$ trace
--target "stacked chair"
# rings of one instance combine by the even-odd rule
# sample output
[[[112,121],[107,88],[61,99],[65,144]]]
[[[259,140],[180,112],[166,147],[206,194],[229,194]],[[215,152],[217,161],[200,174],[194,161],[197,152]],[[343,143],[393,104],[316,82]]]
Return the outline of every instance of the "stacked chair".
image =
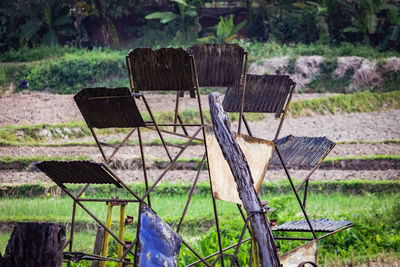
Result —
[[[54,181],[73,201],[73,210],[70,237],[64,247],[69,249],[64,254],[66,261],[92,260],[101,262],[101,266],[105,266],[105,261],[116,261],[120,267],[122,264],[140,266],[177,266],[179,252],[182,245],[186,246],[198,259],[188,265],[214,266],[218,263],[225,267],[224,258],[231,257],[231,264],[240,266],[237,256],[241,244],[252,238],[243,239],[243,235],[246,229],[251,232],[237,192],[235,183],[211,128],[204,123],[199,87],[228,87],[223,103],[225,111],[239,113],[238,133],[237,139],[248,160],[253,177],[256,190],[260,188],[268,167],[272,165],[282,165],[306,220],[285,223],[273,229],[277,232],[310,232],[313,238],[278,236],[274,239],[312,241],[303,246],[316,246],[319,239],[352,226],[352,222],[325,220],[310,220],[305,209],[310,176],[336,144],[326,138],[288,136],[279,140],[279,135],[296,85],[287,75],[246,75],[247,63],[247,53],[239,46],[225,44],[221,45],[194,45],[187,50],[171,48],[163,48],[156,50],[141,48],[130,51],[126,58],[130,84],[130,88],[85,88],[75,95],[74,99],[96,143],[105,163],[96,163],[88,161],[52,162],[43,162],[38,164],[38,168]],[[151,193],[194,140],[203,142],[205,151],[191,188],[181,217],[175,229],[169,226],[152,208]],[[218,251],[209,255],[201,255],[186,241],[179,234],[204,164],[208,160],[213,210],[218,240]],[[109,166],[112,159],[133,135],[136,130],[139,144],[145,190],[140,194],[135,192],[117,176]],[[73,243],[76,211],[78,205],[105,230],[102,249],[91,254],[73,251]],[[223,248],[216,199],[236,203],[244,224],[241,236],[237,243]],[[143,128],[155,131],[163,146],[169,162],[160,175],[153,177],[153,183],[150,187],[143,146]],[[174,122],[161,124],[157,122],[146,97],[146,92],[176,91]],[[250,125],[246,118],[247,112],[272,113],[281,120],[273,141],[268,141],[253,136]],[[84,198],[84,192],[93,184],[110,184],[127,191],[130,198],[122,199],[115,197],[100,199]],[[197,100],[201,123],[184,123],[179,113],[179,104],[186,91]],[[130,244],[124,242],[125,208],[128,204],[138,206],[139,213],[137,220],[136,239]],[[96,130],[107,128],[130,128],[123,140],[118,145],[100,140]],[[84,204],[86,202],[102,202],[108,204],[108,214],[104,223]],[[310,168],[310,172],[296,189],[288,170],[290,168]],[[164,135],[171,135],[188,140],[175,155],[168,148],[172,145],[165,141]],[[112,206],[120,206],[120,231],[116,234],[111,228]],[[111,258],[107,256],[108,240],[111,235],[118,243],[118,258]],[[137,101],[143,101],[146,111],[151,116],[149,121],[143,120],[143,112],[138,109]],[[70,184],[85,184],[78,193],[74,194],[66,186]],[[248,135],[241,134],[242,123],[246,128]],[[303,200],[300,199],[299,190],[304,186]],[[134,262],[130,262],[126,257],[130,254],[134,256]],[[235,254],[227,254],[228,249],[235,249]],[[111,148],[111,154],[106,154],[105,147]],[[289,260],[282,255],[284,266]],[[323,236],[317,237],[318,232],[328,233]],[[178,128],[182,128],[182,133],[178,133]],[[206,260],[214,260],[211,264]],[[266,124],[266,131],[270,130]]]

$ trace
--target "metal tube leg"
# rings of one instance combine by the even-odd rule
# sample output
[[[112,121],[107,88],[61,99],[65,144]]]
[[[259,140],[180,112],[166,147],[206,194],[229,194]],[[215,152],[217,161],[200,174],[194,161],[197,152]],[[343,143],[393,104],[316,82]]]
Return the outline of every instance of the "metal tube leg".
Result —
[[[109,241],[109,234],[110,233],[106,232],[104,234],[104,240],[103,247],[102,256],[107,257]],[[113,207],[111,202],[109,202],[108,205],[108,210],[106,222],[106,227],[109,228],[111,227],[112,211]],[[106,261],[102,261],[101,263],[101,267],[105,267],[106,265]]]
[[[123,241],[124,235],[125,217],[125,209],[126,205],[121,205],[120,210],[120,218],[119,235],[119,239]],[[123,248],[121,244],[118,244],[118,251],[117,254],[120,259],[123,254]],[[122,263],[120,261],[117,265],[118,267],[122,267]]]
[[[308,191],[309,184],[309,180],[307,180],[305,186],[304,190],[303,203],[304,208],[306,208],[306,203]]]

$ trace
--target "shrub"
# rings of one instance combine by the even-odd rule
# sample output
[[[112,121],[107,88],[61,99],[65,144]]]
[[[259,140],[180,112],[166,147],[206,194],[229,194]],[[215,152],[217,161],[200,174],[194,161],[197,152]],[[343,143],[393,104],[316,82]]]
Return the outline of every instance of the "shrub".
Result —
[[[107,80],[109,85],[114,87],[121,86],[128,86],[128,77],[124,59],[120,52],[115,52],[103,53],[99,50],[94,52],[89,53],[85,51],[83,53],[67,54],[60,58],[48,61],[42,61],[34,64],[27,74],[28,80],[31,90],[42,90],[47,89],[54,90],[58,93],[75,93],[83,87],[98,86],[103,86],[108,85],[103,81]],[[115,83],[109,81],[115,79]]]
[[[81,49],[65,46],[59,46],[53,45],[55,46],[41,46],[33,48],[24,47],[18,50],[10,50],[0,55],[0,62],[28,62],[42,60],[48,58],[54,58],[61,57],[68,53],[74,53],[80,51],[85,51],[85,49]]]

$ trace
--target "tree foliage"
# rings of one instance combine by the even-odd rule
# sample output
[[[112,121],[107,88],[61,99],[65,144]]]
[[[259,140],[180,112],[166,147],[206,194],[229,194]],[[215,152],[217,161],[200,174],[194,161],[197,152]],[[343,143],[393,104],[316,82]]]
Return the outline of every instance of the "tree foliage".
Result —
[[[0,3],[0,51],[54,44],[66,44],[91,47],[94,45],[119,47],[121,41],[145,39],[135,43],[145,45],[164,45],[173,42],[195,42],[200,36],[200,40],[208,42],[227,42],[237,37],[238,30],[243,27],[248,37],[264,41],[273,40],[283,44],[309,44],[313,43],[338,45],[343,42],[358,44],[363,43],[384,50],[397,50],[400,46],[400,8],[397,0],[285,0],[265,1],[261,4],[256,1],[251,1],[246,22],[235,26],[232,22],[240,18],[233,7],[232,14],[224,14],[220,17],[211,18],[203,15],[201,11],[210,6],[210,0],[170,0],[166,6],[165,1],[150,0],[3,0]],[[213,36],[207,38],[207,35],[211,29]]]

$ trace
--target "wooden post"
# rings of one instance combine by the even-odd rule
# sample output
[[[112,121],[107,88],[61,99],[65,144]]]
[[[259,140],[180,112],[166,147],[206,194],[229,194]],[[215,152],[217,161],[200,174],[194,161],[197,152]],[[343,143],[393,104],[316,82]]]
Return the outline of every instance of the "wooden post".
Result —
[[[96,255],[100,255],[102,251],[104,238],[104,233],[105,231],[103,227],[99,226],[98,226],[96,234],[95,245],[94,244],[93,254]],[[92,263],[91,267],[99,267],[100,263],[99,261],[93,260]]]
[[[4,257],[0,262],[0,266],[6,266],[21,267],[30,266],[53,267],[61,267],[63,259],[63,246],[65,242],[65,227],[58,224],[50,223],[18,223],[14,228],[5,251]]]
[[[215,135],[224,156],[229,165],[237,185],[239,196],[247,213],[257,243],[259,248],[260,264],[261,267],[280,267],[279,257],[275,245],[271,230],[268,223],[260,201],[254,188],[253,181],[247,161],[236,140],[235,134],[233,132],[227,115],[223,109],[220,95],[217,91],[209,95],[209,103],[212,122]]]

